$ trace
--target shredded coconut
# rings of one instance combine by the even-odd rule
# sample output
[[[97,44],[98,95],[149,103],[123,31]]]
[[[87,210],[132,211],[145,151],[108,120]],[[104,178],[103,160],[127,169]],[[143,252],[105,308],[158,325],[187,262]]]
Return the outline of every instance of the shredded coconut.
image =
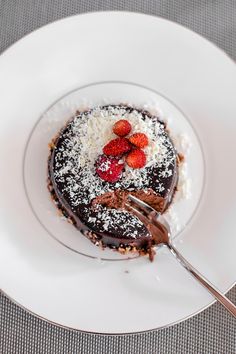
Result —
[[[64,141],[56,151],[55,156],[55,168],[54,176],[57,183],[63,183],[64,187],[63,191],[69,196],[72,206],[75,207],[82,203],[88,205],[93,198],[111,190],[110,184],[103,181],[96,176],[94,163],[102,152],[103,147],[111,140],[117,137],[112,131],[113,124],[120,119],[127,119],[132,125],[132,134],[136,132],[141,132],[146,134],[149,140],[149,144],[144,150],[147,157],[147,163],[145,167],[141,169],[132,169],[125,163],[125,169],[120,180],[115,184],[115,188],[132,189],[136,188],[139,189],[147,187],[149,183],[148,172],[148,168],[162,167],[159,177],[166,178],[170,177],[172,173],[170,166],[175,162],[175,151],[162,123],[146,114],[134,109],[127,110],[127,107],[117,106],[108,106],[106,107],[97,107],[88,112],[84,112],[79,114],[74,117],[65,133],[63,133]],[[161,182],[158,187],[158,192],[161,192],[165,189]],[[106,171],[109,166],[105,164],[101,167]]]

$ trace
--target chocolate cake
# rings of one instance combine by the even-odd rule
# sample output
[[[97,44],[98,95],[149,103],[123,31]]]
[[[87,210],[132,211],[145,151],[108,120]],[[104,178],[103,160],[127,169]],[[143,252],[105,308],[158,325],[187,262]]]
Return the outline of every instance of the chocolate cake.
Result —
[[[162,213],[170,205],[175,191],[178,178],[178,161],[177,153],[169,136],[164,123],[146,111],[123,105],[110,105],[94,108],[84,112],[78,112],[62,129],[50,145],[50,154],[48,162],[48,186],[51,194],[57,206],[69,221],[95,244],[103,247],[107,247],[117,250],[122,253],[135,252],[152,255],[155,243],[151,235],[143,223],[135,216],[126,210],[124,206],[130,193],[145,201]],[[104,147],[108,142],[118,137],[113,133],[113,125],[120,120],[127,120],[133,128],[127,138],[119,138],[128,140],[130,135],[141,131],[148,139],[148,144],[142,150],[145,156],[145,165],[141,168],[132,168],[126,163],[127,153],[113,158],[116,158],[122,169],[119,178],[114,182],[102,179],[97,172],[96,165],[100,156],[104,156]],[[131,144],[133,151],[141,150]]]

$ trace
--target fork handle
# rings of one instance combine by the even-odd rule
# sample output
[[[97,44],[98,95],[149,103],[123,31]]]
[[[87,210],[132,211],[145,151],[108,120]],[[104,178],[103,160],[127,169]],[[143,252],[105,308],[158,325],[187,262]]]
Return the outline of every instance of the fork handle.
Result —
[[[193,277],[199,281],[215,298],[236,318],[236,306],[223,294],[218,290],[204,277],[186,260],[174,246],[170,243],[168,243],[167,246],[171,252],[175,257],[187,271],[189,271]]]

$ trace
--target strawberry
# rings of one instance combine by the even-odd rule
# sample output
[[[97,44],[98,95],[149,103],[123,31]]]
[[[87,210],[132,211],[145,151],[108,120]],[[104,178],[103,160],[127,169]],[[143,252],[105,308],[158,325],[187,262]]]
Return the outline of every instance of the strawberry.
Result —
[[[119,135],[117,136],[123,137],[129,134],[132,128],[130,123],[126,120],[119,120],[114,124],[113,129],[114,134]]]
[[[128,139],[120,137],[110,141],[107,145],[105,145],[103,149],[103,153],[106,155],[117,156],[121,155],[131,150],[131,146],[132,147]]]
[[[140,149],[135,149],[129,153],[126,158],[126,162],[131,168],[135,169],[144,167],[146,163],[146,156],[144,152]]]
[[[99,156],[95,164],[97,174],[98,174],[101,179],[108,182],[113,183],[119,180],[121,176],[124,166],[124,165],[123,161],[117,158],[113,157],[108,157],[104,155],[100,155],[102,156]]]
[[[148,136],[147,138],[146,134],[142,133],[134,133],[130,138],[129,136],[129,141],[134,145],[140,148],[143,148],[147,146],[148,144]]]

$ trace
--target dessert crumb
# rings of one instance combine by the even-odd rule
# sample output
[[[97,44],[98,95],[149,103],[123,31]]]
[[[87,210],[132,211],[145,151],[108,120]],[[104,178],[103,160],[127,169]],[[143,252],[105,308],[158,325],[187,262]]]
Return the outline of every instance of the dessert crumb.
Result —
[[[179,152],[177,156],[178,156],[179,163],[182,163],[185,159],[184,155],[180,153]]]

